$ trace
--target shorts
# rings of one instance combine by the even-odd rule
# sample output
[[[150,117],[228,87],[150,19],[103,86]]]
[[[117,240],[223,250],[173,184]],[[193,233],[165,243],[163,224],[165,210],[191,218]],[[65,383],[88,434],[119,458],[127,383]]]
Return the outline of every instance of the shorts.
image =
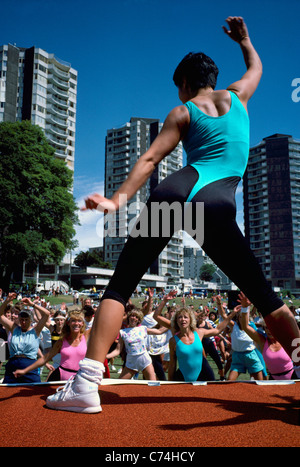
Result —
[[[129,369],[138,372],[142,371],[151,364],[152,364],[152,360],[148,353],[144,352],[143,354],[135,355],[127,355],[125,366]]]
[[[232,361],[230,371],[235,371],[239,373],[247,373],[247,370],[251,374],[257,373],[263,370],[264,368],[259,358],[255,349],[248,352],[242,352],[232,351]]]

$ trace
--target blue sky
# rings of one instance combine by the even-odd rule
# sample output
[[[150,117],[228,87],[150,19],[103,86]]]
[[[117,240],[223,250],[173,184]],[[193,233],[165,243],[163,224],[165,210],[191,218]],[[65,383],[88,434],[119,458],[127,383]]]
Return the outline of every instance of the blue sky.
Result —
[[[300,11],[300,0],[253,0],[249,1],[217,0],[210,2],[199,0],[59,0],[11,0],[2,4],[1,44],[11,43],[21,47],[39,47],[70,63],[78,72],[78,90],[74,194],[80,206],[85,196],[92,192],[103,190],[105,137],[107,129],[122,125],[133,116],[158,118],[163,121],[171,109],[180,103],[172,79],[174,69],[188,51],[202,51],[211,56],[218,66],[220,71],[217,89],[225,88],[244,73],[245,67],[239,46],[228,38],[221,29],[228,15],[244,16],[252,41],[260,55],[264,66],[263,79],[249,105],[251,124],[251,145],[257,144],[266,136],[276,133],[289,133],[296,139],[300,139],[299,113],[300,103],[292,101],[292,81],[300,76],[299,47],[300,29],[299,25]],[[101,215],[97,213],[80,214],[81,226],[76,229],[80,251],[101,244]],[[238,192],[238,220],[242,224],[241,194]]]

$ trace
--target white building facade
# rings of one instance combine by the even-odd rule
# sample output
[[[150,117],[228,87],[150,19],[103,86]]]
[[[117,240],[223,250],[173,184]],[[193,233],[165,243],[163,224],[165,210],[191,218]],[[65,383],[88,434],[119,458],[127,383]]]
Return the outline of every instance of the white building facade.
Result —
[[[105,154],[105,196],[110,198],[126,178],[138,159],[148,148],[159,132],[162,126],[158,119],[138,118],[131,118],[129,122],[119,128],[114,128],[107,131]],[[183,152],[181,142],[171,154],[166,157],[158,166],[152,176],[123,209],[121,213],[117,214],[109,228],[116,228],[116,237],[107,232],[107,225],[104,226],[104,259],[115,266],[122,250],[131,227],[140,213],[152,190],[159,182],[172,173],[183,167]],[[183,275],[183,236],[181,231],[174,235],[159,257],[157,262],[151,266],[149,272],[162,276],[170,275],[175,278],[180,279]]]
[[[64,160],[70,169],[74,171],[77,91],[77,71],[68,63],[59,59],[53,54],[36,47],[26,48],[20,48],[9,44],[0,46],[0,122],[5,121],[16,122],[14,121],[28,120],[42,128],[49,142],[55,148],[55,156]]]

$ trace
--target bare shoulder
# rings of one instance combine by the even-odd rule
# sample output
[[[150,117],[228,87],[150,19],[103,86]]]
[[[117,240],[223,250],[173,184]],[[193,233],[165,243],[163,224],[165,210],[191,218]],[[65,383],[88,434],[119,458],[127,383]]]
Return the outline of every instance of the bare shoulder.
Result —
[[[168,113],[167,119],[169,119],[178,123],[189,122],[190,117],[189,116],[189,112],[186,106],[184,105],[180,105],[175,107]]]
[[[220,90],[218,90],[213,92],[211,96],[211,98],[218,109],[223,109],[225,113],[228,111],[231,105],[231,96],[229,91],[224,89]]]
[[[211,94],[213,99],[220,100],[224,100],[228,102],[230,102],[230,95],[227,89],[223,89],[219,90],[216,90]]]
[[[176,131],[179,135],[181,140],[184,138],[188,130],[190,122],[190,117],[189,112],[186,106],[182,105],[173,108],[169,113],[165,121],[163,129],[164,130]]]
[[[200,338],[202,339],[205,333],[205,328],[197,328],[196,331]]]

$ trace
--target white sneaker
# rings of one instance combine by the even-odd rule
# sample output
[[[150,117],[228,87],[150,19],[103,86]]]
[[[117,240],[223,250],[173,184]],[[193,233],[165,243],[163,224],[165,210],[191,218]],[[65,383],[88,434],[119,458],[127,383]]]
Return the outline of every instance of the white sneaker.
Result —
[[[79,371],[74,378],[73,376],[69,379],[65,386],[59,387],[55,393],[47,398],[46,403],[47,407],[57,410],[69,411],[81,413],[97,413],[102,411],[102,408],[100,404],[100,398],[98,390],[98,384],[97,384],[86,379],[81,376]]]

